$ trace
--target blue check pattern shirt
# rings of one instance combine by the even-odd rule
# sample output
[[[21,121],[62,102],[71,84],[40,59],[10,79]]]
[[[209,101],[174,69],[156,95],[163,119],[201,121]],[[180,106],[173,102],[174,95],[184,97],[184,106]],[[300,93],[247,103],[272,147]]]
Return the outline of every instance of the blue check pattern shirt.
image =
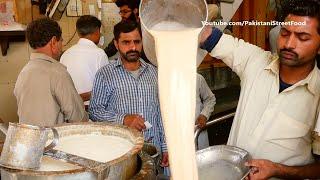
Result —
[[[151,140],[150,142],[157,146],[162,152],[166,152],[167,150],[160,110],[158,94],[157,69],[153,66],[140,59],[141,65],[139,71],[138,78],[124,68],[120,59],[101,68],[96,74],[90,101],[89,110],[89,116],[92,121],[106,121],[121,124],[123,124],[124,116],[127,114],[141,114],[145,120],[149,122],[152,126],[150,129],[143,131],[145,140]]]

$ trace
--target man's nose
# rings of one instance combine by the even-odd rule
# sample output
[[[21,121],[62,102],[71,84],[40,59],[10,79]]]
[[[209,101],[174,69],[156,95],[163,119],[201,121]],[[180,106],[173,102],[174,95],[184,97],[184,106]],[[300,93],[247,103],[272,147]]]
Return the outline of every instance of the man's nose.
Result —
[[[293,34],[291,35],[290,35],[286,41],[285,46],[287,49],[295,49],[296,47],[297,41],[296,36],[295,38]]]

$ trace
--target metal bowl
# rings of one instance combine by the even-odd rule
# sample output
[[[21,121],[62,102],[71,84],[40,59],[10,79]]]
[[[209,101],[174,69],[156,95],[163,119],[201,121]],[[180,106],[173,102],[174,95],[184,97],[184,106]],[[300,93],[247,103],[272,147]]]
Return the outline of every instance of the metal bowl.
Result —
[[[214,179],[225,180],[239,180],[249,171],[249,167],[244,166],[245,162],[251,159],[251,157],[248,152],[240,148],[232,146],[222,145],[213,146],[196,152],[196,156],[197,164],[198,168],[199,180],[210,180]]]

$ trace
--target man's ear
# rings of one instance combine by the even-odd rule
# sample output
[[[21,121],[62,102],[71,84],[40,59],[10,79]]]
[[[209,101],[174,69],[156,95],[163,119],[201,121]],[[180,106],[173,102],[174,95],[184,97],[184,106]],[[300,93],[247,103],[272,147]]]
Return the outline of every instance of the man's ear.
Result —
[[[117,50],[119,50],[118,47],[118,41],[114,39],[113,41],[115,46]]]
[[[100,28],[99,28],[93,33],[97,36],[100,36],[101,32],[100,34]]]
[[[58,43],[57,37],[55,36],[53,36],[50,41],[51,48],[55,48],[57,43]]]

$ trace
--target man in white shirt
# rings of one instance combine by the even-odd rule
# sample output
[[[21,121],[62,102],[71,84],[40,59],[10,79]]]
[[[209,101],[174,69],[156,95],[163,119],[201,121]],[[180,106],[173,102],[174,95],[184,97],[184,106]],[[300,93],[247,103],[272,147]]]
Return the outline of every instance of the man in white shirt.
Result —
[[[250,180],[276,178],[287,179],[320,179],[320,163],[316,161],[320,152],[311,145],[316,144],[316,139],[312,139],[311,132],[320,130],[317,118],[319,112],[320,94],[320,72],[316,65],[316,55],[320,53],[320,0],[283,0],[282,13],[286,23],[281,28],[277,43],[277,49],[279,57],[273,55],[269,52],[231,36],[223,34],[217,29],[205,28],[201,37],[202,47],[211,53],[210,55],[224,61],[241,79],[241,91],[236,113],[228,140],[229,145],[237,146],[246,150],[250,153],[253,159],[246,164],[252,168],[249,176]]]
[[[108,58],[103,49],[100,48],[96,45],[99,43],[100,35],[101,21],[97,18],[93,16],[89,15],[84,15],[79,18],[76,23],[77,32],[80,38],[77,44],[68,49],[61,57],[60,62],[66,66],[68,71],[71,76],[75,86],[78,92],[85,103],[85,105],[88,105],[88,101],[90,100],[91,92],[95,75],[98,70],[105,65],[108,64]]]
[[[207,121],[210,117],[212,112],[213,112],[215,104],[216,104],[216,100],[215,96],[212,92],[203,76],[198,73],[197,76],[197,80],[196,101],[196,119],[195,124],[200,128],[204,127]],[[200,134],[198,138],[198,149],[203,149],[209,146],[209,143],[207,130],[203,130]]]

